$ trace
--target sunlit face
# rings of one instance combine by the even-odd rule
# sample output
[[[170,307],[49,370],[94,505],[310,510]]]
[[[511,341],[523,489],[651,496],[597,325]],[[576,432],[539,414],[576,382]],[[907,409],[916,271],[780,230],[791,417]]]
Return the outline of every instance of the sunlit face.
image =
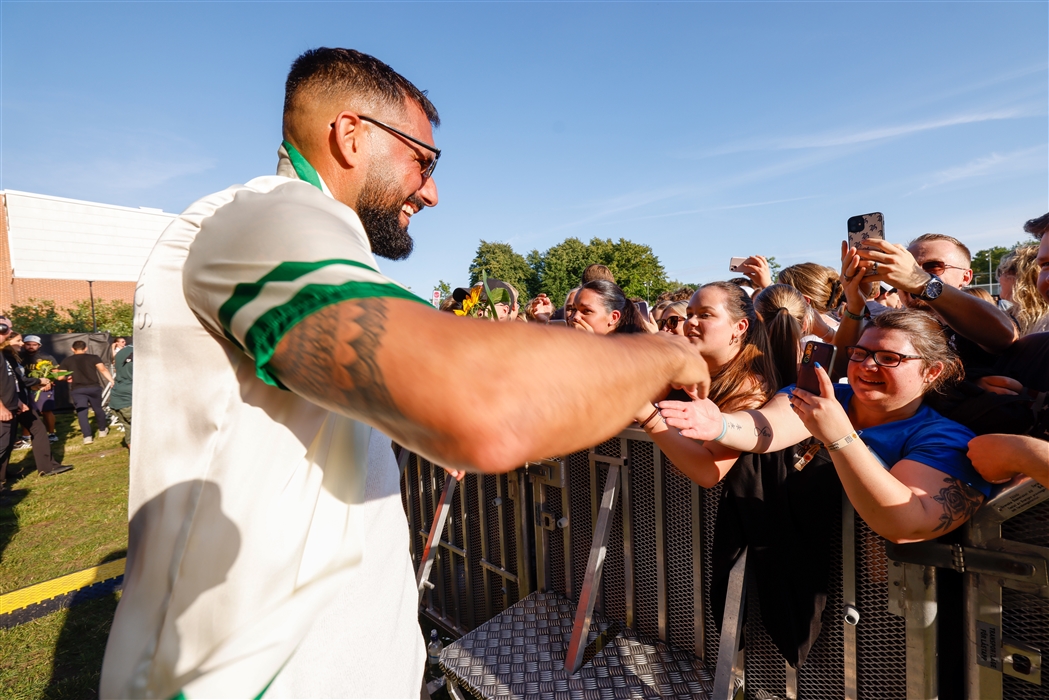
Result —
[[[968,285],[972,279],[973,273],[963,253],[951,241],[939,240],[917,242],[908,249],[919,265],[935,261],[944,263],[947,267],[941,272],[936,273],[946,285],[961,289]],[[903,292],[901,298],[907,307],[928,310],[929,306],[922,300]]]
[[[572,326],[573,320],[573,316],[575,313],[575,300],[578,290],[576,289],[570,291],[566,297],[564,308],[564,316],[567,324]]]
[[[374,254],[391,259],[403,259],[409,256],[413,248],[413,240],[407,232],[411,218],[425,207],[436,206],[438,200],[437,189],[432,177],[425,177],[423,173],[432,156],[430,152],[394,133],[370,122],[361,122],[363,128],[370,130],[375,148],[368,172],[354,208],[367,232]],[[421,108],[409,100],[404,115],[387,117],[382,121],[426,143],[433,144],[432,128]]]
[[[680,307],[669,307],[663,310],[662,317],[659,322],[661,326],[660,331],[671,334],[684,337],[685,333],[687,318],[680,313]]]
[[[7,338],[8,345],[18,350],[23,347],[23,342],[22,337],[19,333],[14,333]]]
[[[741,340],[750,324],[746,318],[736,320],[731,317],[725,307],[727,296],[725,292],[716,287],[705,287],[696,292],[690,300],[687,309],[687,318],[685,335],[693,345],[697,347],[701,355],[719,365],[723,364],[736,355],[741,347]]]
[[[1042,234],[1038,255],[1036,259],[1036,263],[1039,268],[1039,274],[1037,282],[1037,287],[1043,298],[1049,301],[1049,233]]]
[[[114,346],[118,349],[126,347],[126,342],[124,338],[120,337],[113,341]]]
[[[900,408],[923,395],[929,387],[929,382],[943,370],[941,365],[926,368],[922,359],[903,359],[897,367],[884,367],[876,364],[873,357],[868,357],[862,362],[849,361],[847,370],[849,382],[858,401],[889,411]],[[857,345],[871,351],[888,351],[906,355],[918,355],[907,333],[897,330],[871,327],[863,333]]]
[[[594,291],[589,289],[583,289],[577,293],[574,303],[574,312],[570,323],[579,330],[589,330],[599,335],[606,335],[612,333],[615,329],[622,314],[617,310],[607,311],[600,296]]]

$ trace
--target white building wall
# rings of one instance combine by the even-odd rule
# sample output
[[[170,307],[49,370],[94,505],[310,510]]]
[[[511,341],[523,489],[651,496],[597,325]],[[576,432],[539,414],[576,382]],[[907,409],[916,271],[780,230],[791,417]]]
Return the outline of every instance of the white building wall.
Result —
[[[148,255],[161,233],[174,218],[174,214],[152,209],[138,209],[7,190],[5,194],[7,207],[9,244],[14,278],[58,279],[135,282]]]

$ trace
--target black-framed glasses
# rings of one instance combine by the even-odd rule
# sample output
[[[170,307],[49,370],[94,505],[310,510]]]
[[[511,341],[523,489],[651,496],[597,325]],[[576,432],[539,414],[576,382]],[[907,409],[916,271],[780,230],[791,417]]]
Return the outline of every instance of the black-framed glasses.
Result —
[[[432,159],[422,167],[422,173],[424,178],[431,178],[441,154],[441,150],[422,141],[400,130],[373,118],[363,115],[357,115],[360,120],[369,122],[397,135],[420,147],[432,152],[434,155]],[[332,122],[329,127],[334,128],[336,122]]]
[[[658,321],[658,326],[659,330],[668,329],[672,331],[676,330],[679,324],[686,319],[677,315],[673,315]]]
[[[869,357],[873,357],[875,364],[881,367],[893,368],[899,366],[903,360],[911,360],[922,359],[921,356],[903,354],[890,351],[876,351],[870,350],[861,346],[850,346],[846,348],[848,359],[853,362],[862,363]]]
[[[969,269],[956,266],[949,265],[942,261],[931,260],[925,262],[920,265],[923,270],[931,274],[940,275],[947,269],[953,269],[964,270]]]

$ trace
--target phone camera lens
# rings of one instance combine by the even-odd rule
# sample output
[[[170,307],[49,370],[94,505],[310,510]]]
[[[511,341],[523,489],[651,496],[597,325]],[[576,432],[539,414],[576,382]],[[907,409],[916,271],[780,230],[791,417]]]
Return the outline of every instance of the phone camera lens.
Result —
[[[849,233],[860,233],[865,227],[866,223],[863,216],[856,216],[848,218],[847,227]]]

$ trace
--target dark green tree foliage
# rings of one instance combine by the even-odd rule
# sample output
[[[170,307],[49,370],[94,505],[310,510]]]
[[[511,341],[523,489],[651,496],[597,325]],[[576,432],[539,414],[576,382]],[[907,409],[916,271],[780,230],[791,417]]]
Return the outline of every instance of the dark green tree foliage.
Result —
[[[555,304],[561,305],[570,290],[580,285],[583,272],[588,265],[598,263],[608,267],[628,297],[637,297],[653,300],[662,292],[680,285],[667,280],[664,268],[649,246],[621,239],[617,242],[607,239],[594,238],[587,244],[576,238],[569,238],[543,252],[534,249],[525,257],[515,252],[509,244],[481,241],[470,269],[470,285],[480,281],[482,271],[515,286],[521,292],[522,301],[545,292]]]
[[[1009,247],[997,246],[989,249],[981,250],[974,254],[971,264],[974,275],[972,285],[986,285],[995,281],[995,273],[1001,259],[1010,253],[1016,248],[1029,242],[1021,241]]]
[[[474,285],[481,281],[483,271],[489,277],[493,277],[509,283],[517,289],[522,300],[526,301],[535,285],[533,279],[533,271],[525,257],[515,252],[510,244],[490,242],[482,240],[470,268],[469,285]]]
[[[451,295],[452,291],[451,285],[443,280],[439,280],[437,287],[435,289],[440,292],[440,303],[442,303]]]
[[[79,332],[90,332],[92,328],[91,306],[89,300],[82,300],[75,302],[73,307],[59,311],[53,300],[41,300],[31,299],[25,304],[13,305],[7,315],[11,320],[15,329],[24,334],[45,334]],[[134,309],[132,304],[117,300],[107,302],[95,300],[95,316],[99,333],[107,331],[113,335],[131,336],[133,332],[133,321]]]

